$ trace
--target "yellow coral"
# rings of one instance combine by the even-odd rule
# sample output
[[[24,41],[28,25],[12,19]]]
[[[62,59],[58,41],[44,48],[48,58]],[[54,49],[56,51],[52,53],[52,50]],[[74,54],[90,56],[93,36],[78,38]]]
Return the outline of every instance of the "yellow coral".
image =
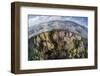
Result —
[[[40,42],[40,38],[41,37],[37,36],[37,42]]]
[[[43,40],[45,40],[44,33],[42,33],[41,35],[40,33],[40,38]]]
[[[48,32],[45,32],[44,34],[46,38],[47,42],[49,39],[49,37]]]
[[[47,42],[47,45],[49,50],[54,48],[54,45],[51,43]]]

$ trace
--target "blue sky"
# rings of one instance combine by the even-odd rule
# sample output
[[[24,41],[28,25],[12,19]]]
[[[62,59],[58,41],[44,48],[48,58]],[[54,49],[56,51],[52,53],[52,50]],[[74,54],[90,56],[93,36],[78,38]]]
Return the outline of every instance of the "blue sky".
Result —
[[[55,20],[66,20],[75,22],[83,26],[87,27],[88,25],[88,17],[72,16],[54,16],[46,15],[48,16],[44,15],[29,15],[28,18],[29,23],[28,27],[36,25],[41,23],[50,21]]]

